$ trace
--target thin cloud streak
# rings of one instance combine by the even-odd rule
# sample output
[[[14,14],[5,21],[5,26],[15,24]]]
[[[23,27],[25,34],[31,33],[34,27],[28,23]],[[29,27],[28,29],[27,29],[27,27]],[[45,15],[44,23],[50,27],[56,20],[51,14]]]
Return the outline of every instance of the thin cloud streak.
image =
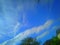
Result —
[[[49,34],[49,31],[47,31],[42,34],[36,37],[37,40],[41,38],[42,38],[48,34]]]
[[[32,29],[27,29],[27,30],[19,34],[15,37],[12,39],[8,40],[2,44],[10,44],[15,45],[17,41],[18,42],[22,40],[30,35],[34,34],[34,33],[38,34],[40,31],[50,27],[52,25],[53,21],[52,20],[48,20],[45,24],[40,26],[31,28]],[[40,36],[43,37],[45,35],[43,34]],[[47,33],[46,31],[45,34]]]

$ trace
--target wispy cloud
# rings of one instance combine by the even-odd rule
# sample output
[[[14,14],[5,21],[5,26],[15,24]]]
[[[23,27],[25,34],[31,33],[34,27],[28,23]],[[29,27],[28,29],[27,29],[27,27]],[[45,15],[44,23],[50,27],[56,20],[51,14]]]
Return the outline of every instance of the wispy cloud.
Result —
[[[15,24],[13,31],[14,29],[14,34],[15,36],[17,29],[18,31],[18,27],[21,25],[18,21],[16,25]]]
[[[15,37],[14,38],[7,41],[3,44],[8,43],[9,44],[10,43],[11,44],[15,45],[15,43],[27,37],[26,37],[35,33],[38,34],[40,31],[50,27],[53,22],[52,20],[48,20],[47,22],[46,21],[45,24],[37,27],[33,27],[34,28],[28,29],[25,31],[19,34]],[[43,37],[45,34],[47,34],[48,32],[43,33],[40,37]],[[9,42],[9,43],[8,43]]]
[[[48,34],[49,34],[49,31],[47,31],[45,32],[40,35],[36,37],[37,40],[41,38],[42,38]]]

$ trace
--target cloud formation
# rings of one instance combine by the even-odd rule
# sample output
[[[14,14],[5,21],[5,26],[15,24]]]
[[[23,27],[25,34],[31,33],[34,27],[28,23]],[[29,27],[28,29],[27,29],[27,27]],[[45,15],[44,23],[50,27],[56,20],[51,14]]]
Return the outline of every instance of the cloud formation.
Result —
[[[2,44],[11,44],[15,45],[16,43],[17,42],[22,40],[30,35],[34,34],[34,33],[38,34],[40,31],[50,27],[52,25],[53,21],[51,20],[47,20],[49,21],[45,22],[45,24],[40,26],[31,28],[32,29],[27,29],[27,30],[19,34],[15,37],[12,39],[8,40]],[[42,37],[49,32],[46,32],[44,33],[39,37]]]
[[[48,31],[45,32],[40,35],[36,37],[37,40],[41,38],[42,38],[50,32]]]

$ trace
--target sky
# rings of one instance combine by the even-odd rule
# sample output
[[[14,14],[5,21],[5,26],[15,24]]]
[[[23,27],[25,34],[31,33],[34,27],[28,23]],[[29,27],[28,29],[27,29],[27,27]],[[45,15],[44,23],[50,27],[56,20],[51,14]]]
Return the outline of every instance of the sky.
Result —
[[[16,43],[25,38],[30,36],[31,37],[35,37],[39,42],[41,39],[42,43],[45,43],[43,42],[51,38],[56,35],[55,31],[57,30],[55,29],[59,27],[60,29],[60,0],[41,0],[38,4],[37,0],[24,0],[26,1],[22,0],[0,0],[0,44],[2,45],[6,45],[4,44],[8,45],[9,44],[10,45],[10,43],[13,45],[18,45]]]

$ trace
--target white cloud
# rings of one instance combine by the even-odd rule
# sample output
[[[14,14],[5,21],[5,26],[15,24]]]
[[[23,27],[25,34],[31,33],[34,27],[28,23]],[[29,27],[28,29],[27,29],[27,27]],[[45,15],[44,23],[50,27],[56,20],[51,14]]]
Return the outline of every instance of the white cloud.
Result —
[[[11,44],[15,45],[15,43],[25,38],[30,35],[34,34],[34,33],[38,34],[40,31],[50,27],[53,22],[52,20],[48,20],[45,24],[40,26],[31,28],[32,29],[27,29],[27,30],[19,34],[15,37],[14,38],[7,41],[4,43],[8,43],[9,42]],[[42,37],[49,32],[46,32],[39,37]]]
[[[15,24],[13,31],[14,29],[14,33],[15,35],[18,28],[21,24],[18,22],[17,22],[16,26]]]
[[[41,38],[42,38],[50,32],[48,31],[47,31],[42,34],[36,37],[37,40]]]

